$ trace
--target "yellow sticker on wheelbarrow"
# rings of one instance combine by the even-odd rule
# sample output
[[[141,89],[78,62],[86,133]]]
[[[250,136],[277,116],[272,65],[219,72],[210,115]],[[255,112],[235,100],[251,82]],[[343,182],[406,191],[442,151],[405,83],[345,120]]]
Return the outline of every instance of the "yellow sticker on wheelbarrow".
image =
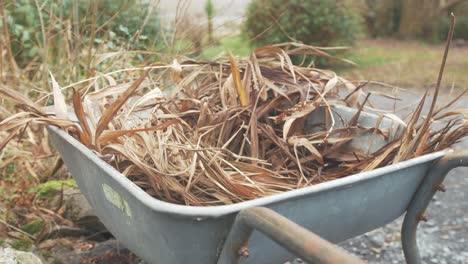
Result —
[[[127,217],[127,223],[131,225],[132,219],[132,213],[131,209],[128,204],[127,201],[124,200],[122,196],[111,187],[106,184],[102,185],[104,195],[107,200],[112,204],[121,210]]]

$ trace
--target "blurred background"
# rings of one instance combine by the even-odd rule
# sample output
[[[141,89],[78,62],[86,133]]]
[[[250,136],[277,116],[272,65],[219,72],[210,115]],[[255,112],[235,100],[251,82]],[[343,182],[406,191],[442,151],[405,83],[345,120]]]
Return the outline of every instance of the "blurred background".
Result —
[[[453,11],[457,17],[454,46],[446,77],[457,87],[468,78],[464,71],[467,65],[468,13],[468,1],[458,0],[421,0],[399,1],[383,0],[333,1],[319,0],[303,1],[261,0],[198,0],[194,1],[148,0],[114,1],[56,0],[52,1],[36,0],[18,0],[14,1],[2,1],[1,11],[2,21],[2,52],[1,60],[2,80],[19,77],[34,81],[41,80],[47,68],[67,83],[127,64],[137,65],[150,63],[177,55],[181,55],[199,59],[214,59],[225,54],[227,49],[231,49],[235,55],[245,56],[254,48],[262,45],[292,41],[319,46],[350,46],[348,50],[339,55],[352,60],[359,67],[351,67],[321,60],[315,61],[318,65],[332,67],[351,78],[360,79],[372,79],[410,87],[421,87],[433,83],[439,57],[440,44],[444,41],[448,30],[448,15]]]

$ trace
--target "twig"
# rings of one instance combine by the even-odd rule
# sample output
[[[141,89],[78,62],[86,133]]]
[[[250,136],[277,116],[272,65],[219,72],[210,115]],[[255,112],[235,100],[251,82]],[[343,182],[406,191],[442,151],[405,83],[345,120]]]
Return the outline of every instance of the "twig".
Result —
[[[42,8],[44,8],[40,6],[37,0],[34,0],[38,13],[39,18],[40,22],[42,37],[42,47],[43,51],[42,53],[43,67],[43,72],[45,83],[47,83],[47,78],[46,78],[48,69],[47,64],[48,53],[47,44],[45,27],[42,12]]]
[[[11,44],[8,27],[7,24],[7,18],[4,11],[4,1],[0,1],[0,14],[2,17],[3,30],[4,40],[5,41],[4,46],[6,46],[7,53],[11,69],[10,69],[14,74],[16,76],[17,67],[18,67],[15,60],[11,46]]]
[[[427,120],[429,120],[432,116],[437,100],[438,94],[439,94],[440,86],[443,75],[450,46],[453,37],[455,22],[455,17],[453,13],[451,13],[450,18],[450,28],[448,33],[446,45],[441,65],[437,81],[433,98],[429,112]]]
[[[418,128],[416,136],[411,144],[411,148],[407,150],[411,151],[414,149],[419,149],[421,144],[426,144],[426,142],[420,140],[424,139],[424,135],[429,128],[430,124],[432,121],[434,111],[439,93],[441,81],[442,79],[450,46],[453,36],[454,29],[455,23],[455,17],[453,13],[451,13],[450,20],[450,28],[448,34],[444,53],[436,84],[434,93],[428,114],[422,125]]]
[[[8,227],[15,230],[16,231],[21,233],[25,235],[34,240],[36,240],[36,237],[16,227],[8,223],[2,219],[0,219],[0,222],[7,226]]]
[[[92,67],[92,49],[94,45],[95,34],[96,32],[97,14],[98,4],[98,0],[94,0],[93,11],[93,15],[91,27],[90,38],[88,46],[87,69],[87,77],[89,77],[93,75],[94,67]]]

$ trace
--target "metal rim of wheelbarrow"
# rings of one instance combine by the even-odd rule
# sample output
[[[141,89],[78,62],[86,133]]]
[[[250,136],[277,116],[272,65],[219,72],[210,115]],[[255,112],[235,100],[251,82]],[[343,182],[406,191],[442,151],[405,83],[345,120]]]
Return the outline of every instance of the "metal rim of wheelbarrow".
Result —
[[[229,205],[203,206],[193,206],[174,204],[160,200],[151,196],[134,183],[111,166],[101,159],[96,159],[96,154],[60,128],[49,126],[48,128],[68,141],[79,151],[86,155],[87,158],[96,162],[116,181],[131,193],[144,204],[154,210],[181,216],[190,217],[217,217],[238,212],[244,209],[261,206],[290,199],[298,198],[304,195],[309,195],[327,190],[332,190],[342,188],[346,188],[356,183],[380,177],[384,177],[387,173],[395,172],[424,162],[435,160],[453,152],[453,149],[448,149],[428,154],[387,166],[337,179],[298,189]]]

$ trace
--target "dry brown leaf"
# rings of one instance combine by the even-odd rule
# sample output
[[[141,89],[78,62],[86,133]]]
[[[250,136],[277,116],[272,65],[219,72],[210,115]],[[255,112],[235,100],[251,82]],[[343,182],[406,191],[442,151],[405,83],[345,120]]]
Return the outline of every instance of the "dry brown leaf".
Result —
[[[107,127],[109,123],[114,117],[117,112],[134,92],[148,75],[148,71],[144,71],[146,72],[136,80],[114,103],[107,108],[98,122],[95,133],[95,142],[99,142],[99,138],[101,134]]]
[[[231,68],[231,73],[233,77],[233,81],[237,92],[238,98],[241,104],[241,106],[245,107],[249,105],[249,97],[242,83],[240,75],[240,72],[236,62],[231,52],[229,50],[229,56]]]
[[[92,143],[91,138],[92,140],[92,134],[90,129],[88,123],[83,107],[80,94],[74,89],[73,90],[73,104],[75,115],[76,115],[83,133],[80,134],[80,138],[82,138],[82,142],[89,147]]]
[[[53,92],[54,104],[54,112],[56,117],[60,119],[68,119],[68,112],[66,104],[65,99],[62,93],[59,85],[51,72],[49,72],[51,79],[52,88]]]

